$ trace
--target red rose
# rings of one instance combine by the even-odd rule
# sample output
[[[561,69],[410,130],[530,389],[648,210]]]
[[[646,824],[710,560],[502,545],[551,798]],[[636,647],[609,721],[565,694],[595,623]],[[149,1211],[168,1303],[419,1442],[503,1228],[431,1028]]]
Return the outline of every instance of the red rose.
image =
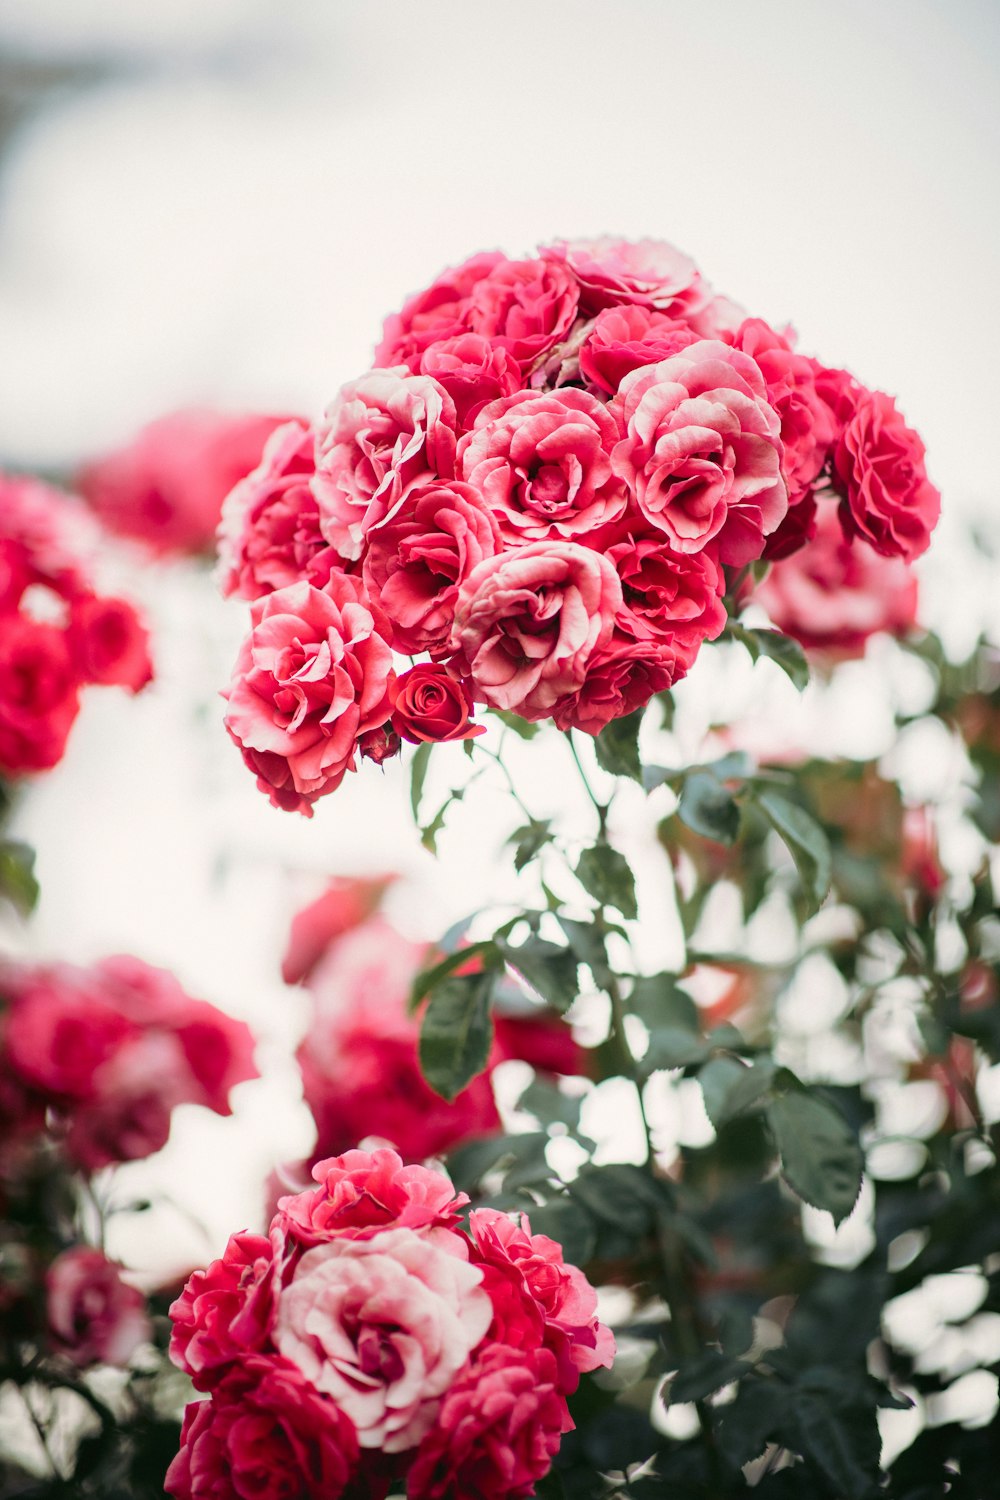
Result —
[[[474,707],[471,695],[465,684],[450,676],[446,668],[436,664],[419,664],[397,678],[388,690],[392,706],[391,723],[396,732],[411,743],[465,740],[485,732],[485,726],[474,725],[470,720]]]
[[[858,386],[852,391],[851,408],[833,455],[834,482],[844,498],[840,513],[846,530],[862,539],[885,557],[901,557],[911,562],[926,550],[940,513],[941,495],[928,479],[924,464],[924,445],[916,432],[907,426],[890,396]]]
[[[46,1308],[49,1331],[55,1350],[81,1367],[96,1363],[124,1366],[138,1345],[150,1336],[151,1330],[143,1294],[122,1281],[119,1267],[98,1250],[76,1245],[60,1254],[49,1268],[46,1278]]]

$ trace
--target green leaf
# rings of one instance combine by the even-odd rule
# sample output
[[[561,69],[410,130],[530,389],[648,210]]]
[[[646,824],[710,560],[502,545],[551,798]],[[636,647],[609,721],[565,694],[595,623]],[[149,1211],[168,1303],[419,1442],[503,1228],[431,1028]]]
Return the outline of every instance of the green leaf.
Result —
[[[686,825],[701,836],[728,845],[734,842],[739,832],[740,816],[739,808],[734,798],[714,773],[706,769],[697,769],[685,776],[678,806],[677,814]]]
[[[598,987],[604,988],[612,981],[613,975],[608,963],[604,931],[596,922],[582,922],[565,917],[557,911],[557,919],[576,958],[589,968]]]
[[[881,1444],[874,1405],[868,1400],[853,1398],[824,1387],[821,1371],[817,1371],[813,1389],[809,1388],[811,1377],[808,1373],[792,1392],[785,1433],[787,1442],[817,1466],[846,1500],[863,1500],[881,1488],[878,1483]]]
[[[419,1045],[420,1066],[427,1082],[436,1093],[450,1101],[486,1066],[493,1041],[493,1029],[490,1011],[495,974],[489,971],[485,973],[463,976],[452,975],[438,984],[431,995],[422,1022]]]
[[[567,1195],[557,1197],[540,1207],[529,1210],[532,1234],[543,1234],[561,1244],[566,1262],[579,1266],[585,1265],[593,1256],[596,1246],[596,1236],[592,1218],[584,1208]]]
[[[498,967],[500,955],[493,939],[487,939],[456,949],[430,968],[420,971],[413,980],[410,999],[410,1009],[415,1009],[425,997],[457,969],[478,958],[482,958],[486,970]]]
[[[510,964],[545,1001],[559,1012],[565,1012],[578,996],[577,972],[579,960],[575,952],[537,937],[529,937],[523,944],[514,946],[502,939],[497,940],[496,947],[506,962]]]
[[[683,1067],[701,1061],[708,1055],[709,1045],[701,1034],[697,1008],[689,995],[677,986],[671,975],[642,976],[636,981],[629,999],[629,1009],[643,1021],[650,1033],[649,1045],[640,1065],[644,1074],[661,1068],[668,1069]]]
[[[838,1225],[851,1213],[857,1201],[862,1181],[863,1157],[856,1135],[839,1111],[822,1097],[794,1081],[768,1103],[767,1118],[781,1161],[782,1174],[798,1196],[815,1207],[829,1211]],[[787,1080],[792,1075],[778,1075]]]
[[[410,776],[410,801],[413,817],[416,822],[419,817],[419,807],[431,753],[433,747],[431,742],[422,742],[417,747],[411,759]]]
[[[537,735],[540,727],[538,723],[528,721],[509,711],[493,708],[489,710],[503,722],[506,727],[525,740],[531,740]]]
[[[611,905],[627,919],[636,920],[638,913],[634,880],[630,867],[622,854],[604,842],[582,851],[575,869],[576,876],[585,889],[602,907]]]
[[[595,754],[599,765],[610,774],[628,777],[642,784],[643,774],[638,745],[639,730],[645,711],[645,706],[628,715],[610,721],[594,740]]]
[[[727,1355],[717,1350],[709,1349],[682,1365],[677,1374],[664,1392],[665,1404],[697,1402],[728,1384],[740,1378],[750,1367],[746,1361],[740,1358]]]
[[[506,842],[515,846],[514,868],[518,873],[533,859],[551,838],[551,820],[540,820],[532,818],[529,823],[519,828],[512,833]]]
[[[6,840],[0,842],[0,894],[8,899],[23,915],[29,915],[37,903],[39,895],[39,886],[34,874],[35,852],[30,846],[16,841]]]
[[[583,1097],[567,1095],[543,1077],[537,1075],[527,1086],[517,1101],[517,1108],[531,1112],[543,1127],[558,1123],[565,1125],[569,1131],[577,1131]]]
[[[776,1071],[774,1061],[769,1057],[762,1057],[749,1067],[730,1057],[713,1058],[699,1073],[706,1109],[713,1124],[717,1130],[731,1120],[753,1108],[764,1096],[772,1086]]]
[[[816,911],[829,891],[832,872],[832,860],[830,846],[825,833],[815,818],[798,804],[768,785],[755,790],[756,803],[786,844],[799,872],[810,911]]]
[[[651,1177],[640,1168],[629,1164],[611,1164],[601,1167],[585,1166],[567,1188],[571,1197],[586,1208],[593,1217],[627,1234],[641,1235],[651,1230],[658,1212],[662,1212],[666,1201],[665,1193]]]
[[[544,1130],[509,1136],[500,1135],[471,1140],[448,1152],[447,1157],[451,1178],[457,1188],[470,1192],[475,1191],[488,1173],[502,1165],[533,1154],[541,1143],[543,1150],[548,1138]]]
[[[750,629],[741,625],[731,624],[728,629],[728,635],[744,644],[754,662],[763,657],[773,661],[789,678],[795,687],[801,691],[808,683],[810,675],[808,661],[800,645],[789,637],[773,629],[757,628]]]

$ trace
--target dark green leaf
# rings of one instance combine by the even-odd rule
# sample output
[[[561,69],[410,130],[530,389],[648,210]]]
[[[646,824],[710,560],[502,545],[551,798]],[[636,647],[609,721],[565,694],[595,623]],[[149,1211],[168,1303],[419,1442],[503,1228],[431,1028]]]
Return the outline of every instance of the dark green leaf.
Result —
[[[638,916],[634,879],[628,863],[622,854],[607,844],[601,843],[582,851],[574,872],[587,892],[602,906],[612,906],[627,919],[634,920]]]
[[[589,968],[598,987],[604,988],[613,979],[608,963],[604,933],[594,922],[580,922],[557,913],[557,918],[571,948],[578,960]]]
[[[450,1101],[487,1065],[493,1038],[493,1029],[490,1011],[495,974],[487,973],[463,976],[452,975],[438,984],[431,995],[421,1025],[419,1052],[421,1069],[431,1089]]]
[[[594,747],[598,764],[606,771],[614,775],[628,777],[642,784],[643,775],[638,746],[638,734],[645,710],[644,707],[628,715],[611,721],[594,739]]]
[[[671,975],[643,976],[636,981],[629,999],[629,1009],[643,1021],[650,1033],[649,1046],[641,1061],[642,1071],[647,1074],[661,1068],[667,1069],[684,1067],[702,1060],[708,1055],[709,1047],[700,1030],[697,1008],[689,995],[677,986]]]
[[[626,1164],[612,1164],[602,1167],[585,1167],[568,1187],[571,1197],[584,1206],[596,1218],[627,1234],[640,1235],[650,1230],[658,1213],[663,1211],[666,1201],[666,1193],[649,1175],[637,1167]]]
[[[478,959],[483,961],[478,967],[495,968],[499,961],[498,949],[493,939],[487,939],[456,949],[430,968],[420,971],[413,980],[410,999],[410,1009],[415,1008],[440,982],[459,968]]]
[[[699,1401],[724,1386],[742,1377],[750,1367],[745,1360],[727,1355],[717,1350],[709,1349],[683,1365],[664,1393],[665,1404]]]
[[[731,1088],[737,1084],[747,1070],[737,1059],[729,1056],[719,1056],[711,1059],[699,1070],[698,1079],[702,1090],[706,1111],[713,1125],[718,1129],[724,1118],[725,1102]]]
[[[0,894],[8,899],[25,915],[29,915],[37,903],[39,892],[39,886],[34,874],[35,852],[30,846],[16,841],[4,840],[0,845]]]
[[[559,1196],[540,1207],[529,1210],[532,1234],[543,1234],[554,1240],[562,1246],[566,1262],[580,1266],[585,1265],[593,1256],[596,1244],[596,1236],[592,1219],[585,1209],[568,1196]]]
[[[432,746],[431,742],[422,742],[416,748],[411,760],[410,775],[410,801],[412,813],[415,821],[419,819],[419,807],[429,763]]]
[[[868,1402],[848,1401],[825,1389],[810,1389],[802,1382],[792,1393],[786,1430],[790,1445],[815,1463],[845,1500],[863,1500],[878,1489],[880,1450],[881,1446],[875,1410]]]
[[[545,1132],[538,1131],[509,1136],[493,1136],[468,1142],[448,1153],[449,1172],[456,1187],[469,1192],[476,1190],[487,1173],[504,1164],[537,1152],[540,1142],[543,1150],[548,1138]]]
[[[711,771],[700,769],[691,772],[684,779],[677,811],[678,815],[687,826],[703,837],[725,844],[733,844],[739,831],[740,818],[739,807],[731,794]]]
[[[860,1190],[863,1168],[863,1156],[855,1134],[836,1108],[814,1092],[799,1085],[788,1087],[768,1103],[767,1117],[781,1160],[782,1174],[800,1198],[816,1207],[829,1211],[838,1225],[853,1211]]]
[[[776,1066],[770,1057],[761,1057],[753,1065],[748,1067],[731,1058],[717,1058],[708,1063],[699,1074],[708,1113],[716,1129],[749,1110],[763,1098],[773,1083]]]
[[[535,856],[551,838],[551,824],[549,820],[532,819],[529,823],[520,827],[508,838],[507,843],[515,846],[514,867],[519,873]]]
[[[800,645],[789,637],[771,629],[758,628],[750,629],[734,624],[729,627],[729,635],[745,644],[753,662],[762,657],[772,660],[789,678],[800,692],[808,684],[810,672],[807,659]]]
[[[716,1439],[722,1456],[732,1468],[736,1469],[758,1457],[772,1439],[787,1409],[788,1387],[780,1380],[751,1377],[741,1382],[734,1401],[717,1409]]]
[[[577,1129],[583,1100],[581,1096],[571,1096],[563,1093],[554,1084],[537,1075],[518,1098],[518,1108],[533,1114],[544,1127],[559,1122],[573,1132]]]
[[[800,806],[771,787],[757,788],[755,795],[756,803],[785,842],[798,868],[810,910],[816,910],[824,899],[830,887],[832,865],[830,847],[825,833],[817,821]]]
[[[563,948],[537,937],[529,937],[523,944],[514,946],[501,939],[496,946],[503,957],[549,1005],[560,1012],[566,1011],[578,996],[577,974],[579,959],[571,949]]]

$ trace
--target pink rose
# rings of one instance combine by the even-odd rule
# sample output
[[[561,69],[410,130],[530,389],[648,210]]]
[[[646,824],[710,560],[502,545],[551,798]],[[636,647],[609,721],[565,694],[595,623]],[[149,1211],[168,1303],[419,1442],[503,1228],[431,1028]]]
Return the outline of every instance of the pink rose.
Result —
[[[395,1454],[415,1445],[431,1425],[440,1399],[485,1333],[493,1316],[490,1300],[481,1287],[482,1273],[466,1261],[467,1241],[459,1234],[420,1235],[404,1228],[387,1230],[367,1239],[337,1239],[305,1252],[278,1302],[273,1338],[280,1353],[300,1368],[314,1388],[330,1397],[355,1425],[360,1446]]]
[[[518,1014],[494,1013],[494,1023],[498,1053],[502,1059],[516,1058],[528,1062],[535,1071],[545,1074],[586,1075],[588,1066],[586,1052],[575,1039],[570,1025],[561,1017],[541,1011]]]
[[[820,507],[815,538],[791,556],[775,563],[755,594],[777,628],[809,649],[826,650],[845,657],[862,655],[868,638],[879,631],[902,637],[917,623],[917,581],[901,557],[882,557],[863,542],[844,537],[834,508],[828,503]]]
[[[322,894],[293,917],[288,943],[282,962],[282,976],[286,984],[304,983],[323,955],[337,944],[340,939],[371,917],[379,905],[386,890],[398,877],[393,873],[372,877],[338,877],[330,880]]]
[[[493,344],[508,351],[523,370],[527,370],[567,335],[575,320],[579,298],[579,288],[573,275],[558,262],[532,258],[519,261],[503,260],[472,287],[468,310],[468,324],[472,331],[488,337]]]
[[[519,1500],[535,1494],[534,1483],[548,1472],[559,1449],[563,1433],[573,1428],[566,1404],[556,1385],[556,1363],[547,1350],[490,1344],[482,1350],[447,1390],[434,1424],[421,1443],[408,1475],[408,1494],[415,1500],[464,1500],[474,1494],[477,1500]]]
[[[389,712],[387,687],[392,667],[392,653],[386,638],[389,628],[354,577],[334,577],[322,593],[304,581],[263,597],[251,607],[252,629],[241,650],[227,696],[226,727],[233,741],[246,752],[275,757],[286,769],[292,792],[307,804],[339,786],[348,770],[354,770],[357,736],[385,722]],[[275,805],[281,806],[286,783],[265,787]],[[258,784],[271,779],[261,767]]]
[[[243,1231],[230,1237],[222,1257],[191,1275],[179,1297],[170,1305],[169,1314],[173,1325],[169,1350],[171,1360],[191,1377],[200,1388],[209,1388],[226,1368],[252,1351],[263,1349],[268,1342],[272,1317],[272,1288],[273,1252],[271,1242],[264,1236]]]
[[[569,387],[548,393],[520,391],[480,410],[473,430],[459,442],[458,461],[464,478],[480,492],[496,517],[503,537],[510,542],[582,538],[593,529],[623,514],[627,500],[627,489],[612,469],[612,454],[622,434],[613,411],[587,392]]]
[[[14,607],[29,584],[41,584],[68,601],[92,590],[91,566],[100,541],[99,529],[79,498],[29,476],[0,475],[0,603]]]
[[[472,680],[476,698],[494,707],[512,711],[532,720],[547,717],[561,698],[576,691],[586,676],[590,658],[610,637],[614,621],[622,606],[621,585],[612,565],[598,553],[569,542],[534,542],[480,564],[463,584],[456,602],[453,643],[458,654],[453,665]]]
[[[709,303],[711,292],[690,258],[666,242],[649,239],[634,242],[603,235],[592,240],[559,241],[542,248],[541,254],[549,261],[569,267],[580,284],[581,310],[589,314],[620,304],[635,304],[671,313],[675,317],[690,318]]]
[[[344,559],[358,559],[368,532],[393,518],[408,490],[419,481],[453,475],[457,419],[453,400],[431,377],[378,369],[343,387],[317,432],[314,492],[319,506],[321,530]]]
[[[483,335],[470,332],[434,343],[424,350],[416,367],[417,372],[433,377],[454,401],[459,428],[466,429],[484,405],[508,395],[521,388],[523,381],[521,369],[516,359],[504,348]]]
[[[279,1201],[278,1218],[298,1242],[308,1245],[322,1244],[335,1237],[368,1238],[386,1229],[405,1228],[419,1232],[437,1228],[454,1229],[459,1211],[468,1201],[466,1194],[457,1194],[444,1173],[405,1163],[395,1151],[385,1148],[370,1152],[354,1150],[315,1165],[311,1174],[320,1187],[311,1193],[287,1197]]]
[[[132,604],[126,600],[87,593],[72,601],[68,634],[69,646],[81,679],[86,682],[123,686],[135,693],[148,684],[153,676],[148,633]]]
[[[68,1112],[68,1126],[65,1148],[71,1163],[88,1175],[114,1163],[143,1159],[162,1149],[169,1137],[173,1107],[186,1099],[189,1077],[176,1038],[154,1030],[124,1044],[93,1076],[94,1098]]]
[[[825,464],[835,436],[835,427],[831,411],[818,390],[816,375],[819,367],[816,361],[795,353],[791,342],[760,319],[746,319],[732,337],[733,346],[754,358],[764,377],[768,402],[779,418],[782,449],[782,469],[792,507],[801,501]]]
[[[230,491],[223,504],[218,537],[221,593],[252,600],[305,578],[321,587],[323,580],[315,575],[318,556],[329,548],[320,530],[319,509],[309,483],[315,472],[315,436],[305,423],[293,420],[275,429],[267,441],[259,465]]]
[[[275,1356],[251,1356],[225,1377],[209,1399],[187,1405],[181,1432],[181,1446],[166,1475],[165,1491],[179,1500],[286,1500],[295,1495],[338,1500],[354,1477],[360,1458],[357,1437],[349,1418],[330,1401],[318,1394],[295,1366]]]
[[[616,393],[625,375],[640,367],[661,362],[697,340],[699,336],[684,322],[639,304],[628,304],[610,307],[598,313],[579,352],[579,367],[587,383],[608,396]]]
[[[76,1245],[61,1253],[50,1266],[46,1276],[46,1312],[49,1332],[55,1351],[82,1368],[97,1362],[124,1367],[139,1344],[151,1337],[151,1327],[142,1293],[122,1281],[119,1267],[98,1250]]]
[[[60,1100],[88,1100],[96,1095],[95,1073],[138,1033],[138,1027],[108,1002],[86,972],[61,965],[11,971],[4,975],[4,990],[10,1004],[4,1027],[4,1045],[12,1069],[29,1084]]]
[[[15,776],[51,768],[62,758],[69,732],[79,711],[78,675],[65,634],[55,626],[21,614],[9,614],[0,619],[0,775]]]
[[[635,633],[661,636],[682,646],[696,648],[703,640],[716,638],[726,625],[727,615],[721,599],[726,587],[723,572],[707,550],[690,553],[674,551],[666,544],[661,530],[633,512],[592,538],[590,543],[612,563],[621,581],[624,601],[631,615]]]
[[[392,314],[385,322],[382,340],[376,350],[374,364],[382,368],[404,363],[416,371],[423,351],[433,343],[458,337],[467,332],[469,297],[475,285],[506,260],[499,251],[476,254],[458,267],[446,270],[426,289],[410,298],[398,314]]]
[[[392,706],[391,725],[400,736],[412,743],[467,740],[485,732],[485,726],[472,723],[474,705],[470,691],[464,683],[451,676],[445,667],[431,663],[421,663],[398,677],[390,687],[390,701]]]
[[[698,552],[711,543],[723,563],[739,566],[761,555],[765,537],[777,527],[787,511],[787,494],[781,472],[780,421],[767,401],[764,379],[753,359],[717,341],[702,340],[664,362],[626,375],[615,401],[627,433],[613,454],[615,467],[635,491],[640,508],[650,522],[662,529],[675,551]]]
[[[885,557],[901,557],[910,563],[926,550],[940,514],[941,494],[929,481],[924,464],[924,446],[917,433],[906,425],[892,397],[857,386],[853,389],[850,413],[839,436],[833,458],[834,483],[844,498],[840,513],[846,530],[863,540]]]
[[[650,635],[629,611],[619,615],[612,637],[591,656],[586,678],[576,692],[565,697],[555,706],[552,716],[558,728],[565,730],[575,728],[595,736],[610,722],[645,706],[655,694],[664,691],[686,674],[701,642],[674,641]]]
[[[391,621],[394,647],[404,653],[439,652],[447,647],[453,621],[454,603],[460,584],[483,559],[494,556],[502,547],[498,526],[477,488],[463,482],[430,480],[414,487],[393,519],[369,534],[362,573],[367,587]]]
[[[472,1258],[476,1264],[517,1267],[526,1288],[542,1312],[545,1325],[544,1343],[553,1353],[557,1362],[559,1387],[563,1394],[571,1394],[578,1386],[580,1373],[611,1365],[614,1355],[614,1339],[609,1329],[598,1320],[596,1294],[581,1270],[564,1262],[560,1245],[542,1235],[531,1235],[528,1217],[522,1216],[520,1227],[511,1217],[491,1208],[473,1210],[469,1221],[475,1247]]]

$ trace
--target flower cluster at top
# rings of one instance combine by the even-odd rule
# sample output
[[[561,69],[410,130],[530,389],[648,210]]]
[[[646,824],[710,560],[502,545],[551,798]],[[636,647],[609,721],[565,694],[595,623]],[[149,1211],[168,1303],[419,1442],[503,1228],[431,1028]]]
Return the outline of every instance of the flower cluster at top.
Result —
[[[579,1269],[564,1263],[559,1245],[495,1209],[472,1210],[463,1229],[458,1214],[467,1202],[442,1172],[404,1163],[394,1151],[350,1151],[315,1167],[316,1188],[281,1200],[267,1237],[245,1232],[232,1236],[221,1259],[193,1275],[172,1308],[171,1357],[210,1398],[187,1407],[179,1452],[167,1475],[166,1491],[182,1500],[248,1500],[260,1494],[261,1474],[282,1474],[287,1494],[381,1497],[403,1478],[412,1500],[512,1500],[532,1494],[573,1423],[566,1404],[584,1372],[611,1364],[613,1337],[597,1317],[595,1292]]]
[[[146,1157],[166,1144],[175,1105],[198,1103],[224,1116],[231,1113],[228,1094],[234,1085],[259,1075],[253,1061],[253,1038],[247,1026],[207,1002],[188,996],[172,974],[125,955],[107,958],[86,967],[4,961],[0,969],[0,1177],[17,1174],[22,1158],[29,1158],[41,1136],[58,1143],[70,1167],[88,1174],[108,1165]]]
[[[92,523],[77,500],[35,479],[0,475],[0,775],[13,777],[49,769],[59,762],[80,706],[80,688],[87,684],[111,684],[138,692],[152,677],[147,632],[131,602],[97,592],[90,564],[96,541]]]
[[[701,645],[724,630],[727,594],[759,559],[781,567],[817,531],[867,555],[903,566],[925,551],[941,500],[925,474],[922,445],[889,398],[795,350],[792,339],[715,294],[689,258],[663,242],[606,240],[556,243],[525,260],[484,253],[445,273],[387,320],[373,369],[344,387],[316,428],[290,422],[271,438],[260,467],[228,496],[220,535],[222,588],[252,601],[252,623],[228,692],[227,728],[273,804],[305,813],[366,755],[380,761],[410,741],[468,738],[474,704],[594,734],[686,675]],[[423,659],[397,676],[393,652]]]

